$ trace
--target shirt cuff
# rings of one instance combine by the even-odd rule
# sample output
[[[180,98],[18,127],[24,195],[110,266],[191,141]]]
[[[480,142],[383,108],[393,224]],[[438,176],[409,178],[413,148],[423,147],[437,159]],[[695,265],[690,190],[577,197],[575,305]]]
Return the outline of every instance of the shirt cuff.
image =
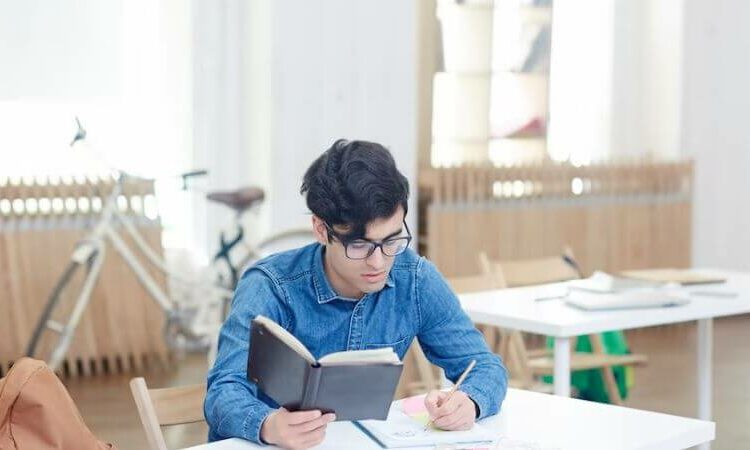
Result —
[[[261,410],[254,410],[248,413],[243,424],[243,435],[245,439],[263,445],[269,445],[261,439],[260,434],[262,425],[271,413],[276,411],[263,403],[259,402]]]
[[[472,386],[463,385],[460,389],[462,391],[471,399],[475,406],[476,420],[482,419],[486,417],[486,412],[491,408],[488,408],[488,396],[480,390]]]
[[[478,419],[481,413],[479,406],[470,396],[469,398],[472,402],[474,404],[475,410],[475,419]]]

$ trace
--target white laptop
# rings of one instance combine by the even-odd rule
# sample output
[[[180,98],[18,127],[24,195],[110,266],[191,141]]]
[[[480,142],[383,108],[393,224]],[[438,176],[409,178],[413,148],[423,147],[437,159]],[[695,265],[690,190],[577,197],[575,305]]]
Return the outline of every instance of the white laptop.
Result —
[[[678,294],[661,289],[644,289],[610,294],[571,290],[565,301],[569,305],[585,310],[591,311],[604,310],[649,308],[671,307],[687,304],[690,300],[683,294]]]

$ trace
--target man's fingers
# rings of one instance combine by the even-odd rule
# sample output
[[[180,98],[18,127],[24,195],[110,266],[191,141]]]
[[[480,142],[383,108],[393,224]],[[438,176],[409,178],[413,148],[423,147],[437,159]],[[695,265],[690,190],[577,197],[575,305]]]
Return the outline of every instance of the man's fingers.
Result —
[[[443,429],[448,430],[452,429],[452,427],[460,423],[464,420],[459,413],[456,413],[448,415],[442,416],[434,420],[434,424],[439,428]]]
[[[287,423],[291,425],[295,425],[304,423],[318,418],[322,415],[321,411],[317,410],[311,410],[307,411],[301,411],[291,412],[288,414]]]
[[[454,395],[448,399],[443,401],[440,405],[435,411],[435,418],[439,418],[441,417],[450,415],[457,411],[463,403],[463,399],[458,395]]]
[[[440,405],[447,395],[446,393],[438,390],[434,390],[429,392],[425,398],[424,403],[427,410],[431,417],[435,416],[437,413]]]
[[[443,396],[443,395],[442,391],[434,390],[429,392],[426,396],[424,400],[426,406],[432,406],[436,407],[440,401]]]
[[[315,419],[303,423],[291,425],[292,429],[296,432],[302,433],[306,433],[317,429],[321,427],[325,427],[329,423],[335,420],[335,415],[330,413],[321,416]]]
[[[311,432],[306,433],[300,437],[299,442],[305,447],[303,448],[308,448],[319,444],[325,439],[326,431],[325,427],[317,429]]]
[[[473,423],[473,416],[470,412],[467,404],[462,403],[457,410],[449,414],[444,415],[435,419],[434,424],[440,428],[445,429],[454,430],[456,429],[465,423],[471,418]]]

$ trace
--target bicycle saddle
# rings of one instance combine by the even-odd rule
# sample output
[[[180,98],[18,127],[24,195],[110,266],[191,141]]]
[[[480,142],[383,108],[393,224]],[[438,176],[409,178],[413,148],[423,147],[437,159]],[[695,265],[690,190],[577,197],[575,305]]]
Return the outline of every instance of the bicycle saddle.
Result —
[[[255,187],[246,187],[231,191],[214,191],[207,194],[207,199],[211,201],[225,205],[240,213],[251,207],[263,201],[265,194],[262,188]]]

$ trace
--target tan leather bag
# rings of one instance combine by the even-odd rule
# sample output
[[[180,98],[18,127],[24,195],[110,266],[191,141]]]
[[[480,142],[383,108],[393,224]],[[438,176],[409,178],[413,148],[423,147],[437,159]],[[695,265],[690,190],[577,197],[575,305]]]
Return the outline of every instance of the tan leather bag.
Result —
[[[0,379],[0,450],[114,450],[115,446],[100,441],[95,437],[85,424],[76,406],[58,377],[41,361],[28,358],[20,358],[13,366],[5,378]]]

